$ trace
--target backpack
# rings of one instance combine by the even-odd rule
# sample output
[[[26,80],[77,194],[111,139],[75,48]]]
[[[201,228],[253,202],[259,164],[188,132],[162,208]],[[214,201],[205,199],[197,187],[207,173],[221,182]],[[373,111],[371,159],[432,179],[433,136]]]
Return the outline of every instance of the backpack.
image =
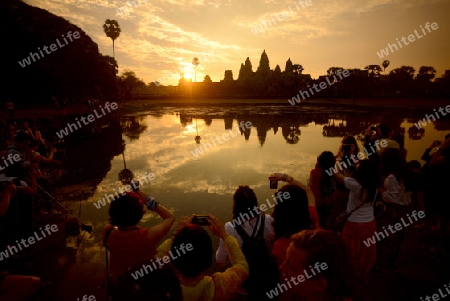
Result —
[[[266,292],[270,289],[276,286],[279,280],[279,273],[277,264],[271,255],[267,247],[264,237],[265,219],[265,215],[261,214],[258,218],[258,220],[253,229],[251,237],[244,230],[240,224],[235,227],[243,242],[241,249],[247,260],[249,267],[249,276],[242,286],[244,287],[251,297],[257,297],[255,300],[267,299]],[[258,223],[260,226],[259,231],[256,231],[258,227]]]

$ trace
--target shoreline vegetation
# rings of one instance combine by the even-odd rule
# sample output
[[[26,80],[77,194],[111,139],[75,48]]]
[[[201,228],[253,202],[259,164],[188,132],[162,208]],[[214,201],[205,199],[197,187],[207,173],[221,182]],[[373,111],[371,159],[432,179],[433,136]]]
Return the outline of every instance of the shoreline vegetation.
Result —
[[[299,110],[307,106],[328,107],[374,108],[381,109],[387,108],[398,109],[416,110],[420,112],[432,110],[432,109],[443,105],[445,106],[450,104],[450,100],[446,99],[422,99],[400,98],[360,99],[306,99],[294,107],[287,103],[284,98],[277,99],[267,98],[195,98],[166,97],[168,98],[144,99],[135,99],[124,102],[118,102],[120,114],[131,114],[143,112],[153,107],[172,106],[186,107],[189,106],[216,106],[223,107],[253,105],[273,105]],[[78,103],[68,104],[67,115],[63,115],[49,103],[47,104],[21,105],[16,108],[15,113],[15,119],[29,119],[31,112],[34,119],[61,119],[67,122],[72,120],[71,118],[80,116],[90,111],[84,103]],[[8,119],[7,112],[3,110],[2,119]]]

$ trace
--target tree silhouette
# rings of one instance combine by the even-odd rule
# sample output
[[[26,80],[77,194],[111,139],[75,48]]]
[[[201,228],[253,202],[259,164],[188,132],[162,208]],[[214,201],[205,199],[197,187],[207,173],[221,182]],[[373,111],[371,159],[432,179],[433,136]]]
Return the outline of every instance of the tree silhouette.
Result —
[[[200,63],[198,58],[196,57],[194,57],[192,61],[192,63],[195,67],[195,73],[194,82],[196,82],[196,69],[197,67]]]
[[[417,79],[427,82],[431,81],[435,76],[436,70],[431,66],[421,66],[418,72]]]
[[[342,73],[344,70],[344,68],[342,67],[330,67],[327,71],[327,75],[330,76],[334,76],[332,75],[338,74],[338,72]]]
[[[390,65],[390,61],[388,60],[384,60],[382,63],[383,68],[384,68],[383,72],[385,73],[385,69]]]
[[[107,37],[111,38],[113,43],[113,56],[115,60],[115,58],[114,41],[119,37],[121,30],[119,25],[117,21],[115,20],[113,20],[107,19],[104,24],[103,27],[105,33]]]
[[[303,73],[301,72],[305,69],[301,66],[303,65],[297,64],[295,64],[291,67],[293,68],[293,72],[298,75]]]
[[[382,70],[380,66],[378,65],[369,65],[364,68],[364,69],[369,71],[368,73],[369,77],[379,77],[380,75],[381,70]]]

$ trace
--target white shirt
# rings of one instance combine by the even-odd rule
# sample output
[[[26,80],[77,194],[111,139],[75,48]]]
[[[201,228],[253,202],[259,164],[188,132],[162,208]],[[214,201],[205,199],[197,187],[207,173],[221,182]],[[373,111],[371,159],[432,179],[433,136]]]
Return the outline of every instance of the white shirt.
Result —
[[[274,236],[273,219],[270,215],[265,215],[264,238],[270,250],[273,245]],[[222,265],[226,265],[230,263],[225,247],[224,242],[221,238],[220,240],[219,246],[216,252],[216,262]],[[236,238],[238,243],[241,248],[243,243],[243,242],[240,236],[231,222],[227,222],[225,225],[225,229],[228,233],[230,235]],[[257,216],[241,224],[242,227],[247,234],[251,236],[256,222],[258,221]],[[257,231],[259,231],[261,224],[259,223],[257,227]]]
[[[345,186],[350,190],[348,203],[347,204],[347,213],[349,213],[354,209],[360,205],[362,201],[360,195],[361,190],[362,186],[354,179],[349,177],[345,177],[344,180]],[[374,213],[372,203],[374,202],[368,202],[352,213],[352,214],[348,219],[348,221],[357,223],[361,223],[370,222],[374,220]],[[363,195],[364,201],[367,197],[367,191],[365,191]]]
[[[389,175],[384,182],[384,186],[385,190],[382,195],[383,200],[389,203],[393,203],[401,205],[409,205],[411,201],[411,192],[405,191],[405,188],[403,184],[398,182],[396,178],[393,174],[389,174]]]

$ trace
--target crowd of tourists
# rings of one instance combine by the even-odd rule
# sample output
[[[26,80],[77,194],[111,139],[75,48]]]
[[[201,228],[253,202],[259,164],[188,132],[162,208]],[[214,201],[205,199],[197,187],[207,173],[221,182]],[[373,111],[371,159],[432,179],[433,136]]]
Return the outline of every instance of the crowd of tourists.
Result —
[[[445,183],[449,183],[450,151],[450,134],[442,141],[436,141],[426,150],[422,159],[426,162],[423,167],[418,161],[407,162],[403,136],[392,133],[387,124],[367,128],[364,144],[365,155],[362,156],[356,139],[352,136],[344,137],[335,156],[331,151],[324,151],[317,158],[317,164],[311,172],[308,186],[303,184],[290,175],[279,173],[271,174],[268,179],[287,183],[275,193],[275,204],[271,214],[260,211],[256,195],[249,186],[239,186],[233,195],[232,220],[224,223],[212,214],[203,217],[194,215],[181,217],[168,239],[160,242],[170,231],[176,219],[173,213],[150,196],[137,189],[112,202],[109,209],[110,224],[103,232],[104,243],[110,255],[109,281],[108,292],[114,300],[351,300],[356,280],[366,285],[369,273],[376,273],[381,267],[397,271],[397,264],[403,255],[402,247],[412,227],[442,231],[448,223],[449,213]],[[138,225],[145,211],[145,207],[159,215],[163,221],[148,228],[142,228]],[[449,252],[447,241],[442,234],[431,249],[436,252]],[[214,258],[223,268],[223,272],[209,273]],[[212,239],[205,228],[219,238],[219,248],[213,251]],[[397,225],[402,219],[417,223],[399,230]],[[180,254],[180,248],[190,244],[191,250]],[[371,244],[367,239],[376,236],[378,241]]]
[[[0,120],[0,213],[0,273],[0,300],[26,300],[36,292],[45,282],[41,282],[39,277],[19,275],[14,273],[15,263],[24,253],[13,254],[19,252],[17,242],[30,237],[36,228],[34,224],[35,213],[37,209],[38,195],[38,188],[48,189],[49,179],[58,176],[61,162],[64,157],[62,150],[56,148],[57,140],[52,136],[44,137],[36,124],[25,120],[16,120],[10,119],[6,121]]]

